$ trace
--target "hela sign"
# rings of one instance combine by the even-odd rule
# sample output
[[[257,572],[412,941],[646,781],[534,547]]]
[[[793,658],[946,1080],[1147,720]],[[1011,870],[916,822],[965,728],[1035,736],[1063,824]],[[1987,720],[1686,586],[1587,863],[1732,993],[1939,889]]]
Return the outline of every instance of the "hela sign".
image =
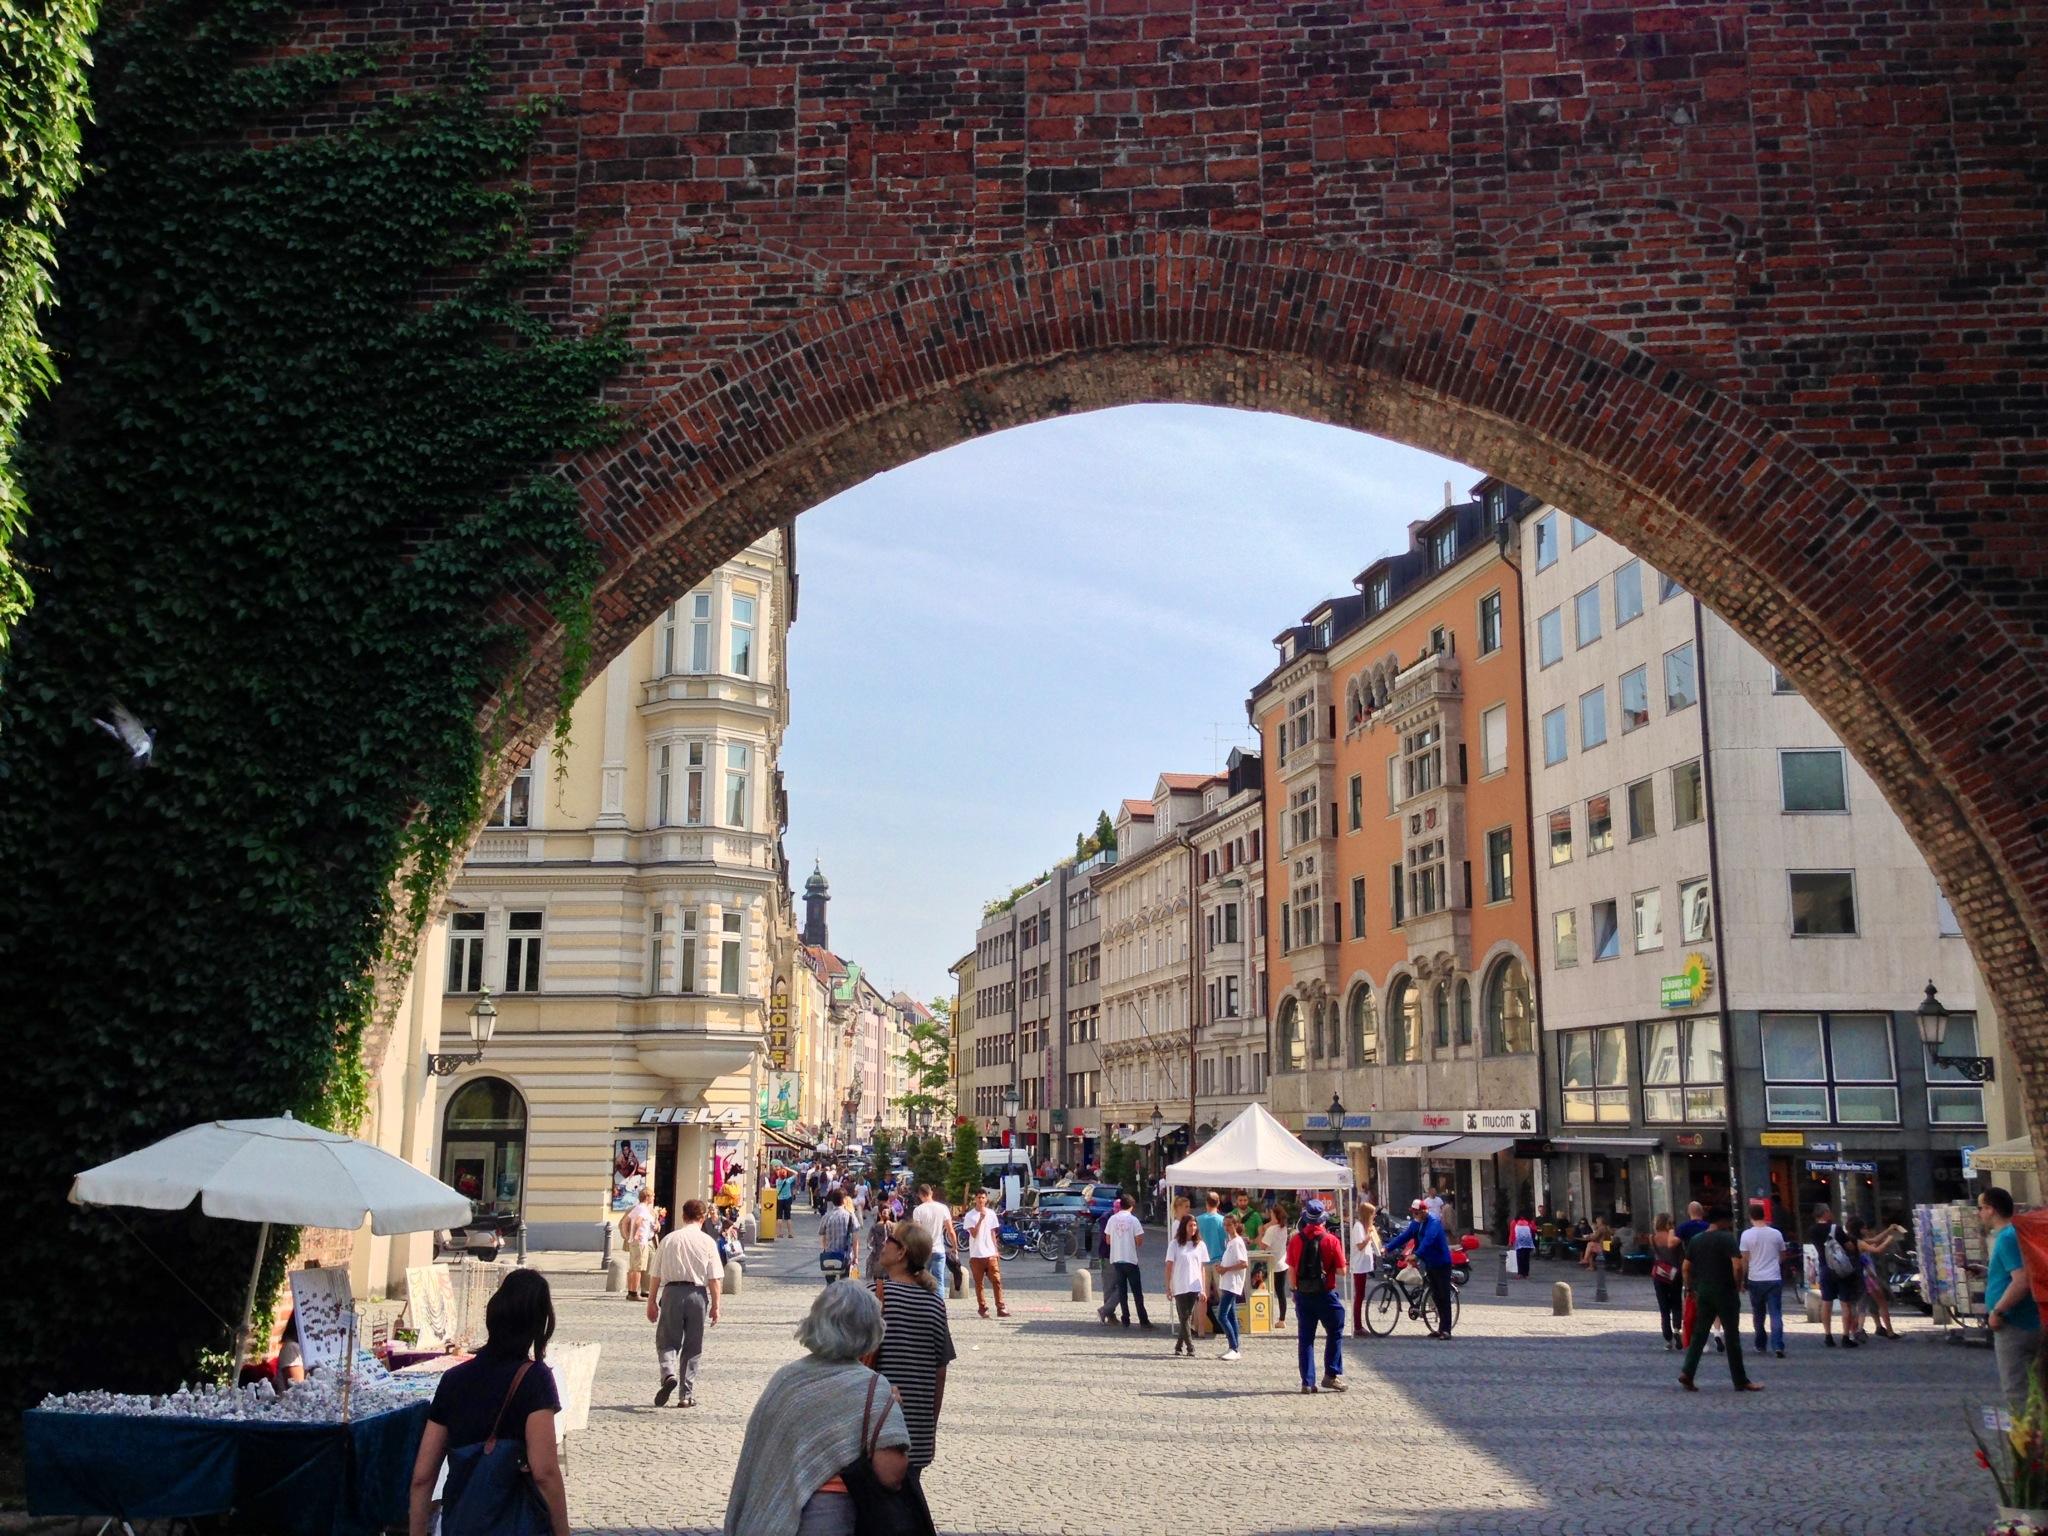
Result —
[[[1467,1110],[1463,1112],[1463,1133],[1532,1137],[1536,1135],[1537,1111],[1531,1109]]]

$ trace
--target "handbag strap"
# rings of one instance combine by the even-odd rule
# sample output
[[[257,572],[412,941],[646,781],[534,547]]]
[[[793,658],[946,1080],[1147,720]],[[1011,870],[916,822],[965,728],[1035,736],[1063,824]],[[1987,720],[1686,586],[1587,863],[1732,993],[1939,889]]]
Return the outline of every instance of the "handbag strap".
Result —
[[[871,1435],[868,1428],[868,1415],[864,1409],[863,1424],[862,1451],[864,1456],[871,1459],[875,1451],[881,1433],[886,1425],[889,1408],[898,1402],[898,1395],[892,1383],[889,1401],[885,1404],[882,1416],[875,1421]],[[872,1406],[875,1388],[883,1378],[877,1373],[868,1390],[868,1407]]]
[[[879,1374],[871,1372],[871,1378],[867,1391],[864,1407],[859,1445],[863,1456],[870,1454],[868,1449],[869,1441],[868,1423],[876,1390],[881,1380]]]
[[[529,1359],[522,1362],[511,1380],[494,1421],[491,1432],[484,1443],[484,1453],[487,1457],[495,1452],[503,1419],[511,1401],[534,1363]]]

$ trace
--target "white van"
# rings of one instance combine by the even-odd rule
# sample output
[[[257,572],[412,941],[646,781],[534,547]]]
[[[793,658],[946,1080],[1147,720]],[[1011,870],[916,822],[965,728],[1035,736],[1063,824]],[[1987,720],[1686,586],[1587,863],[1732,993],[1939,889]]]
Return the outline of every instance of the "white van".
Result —
[[[1027,1154],[1018,1149],[997,1147],[979,1149],[983,1187],[994,1195],[1000,1208],[1014,1210],[1021,1204],[1022,1191],[1032,1184],[1032,1173]]]

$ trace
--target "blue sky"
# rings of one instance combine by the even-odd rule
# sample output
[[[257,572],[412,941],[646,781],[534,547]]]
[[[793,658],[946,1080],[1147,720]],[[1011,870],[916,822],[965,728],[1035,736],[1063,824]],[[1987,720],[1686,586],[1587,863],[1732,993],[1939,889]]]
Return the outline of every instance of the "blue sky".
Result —
[[[787,846],[798,886],[819,857],[833,888],[829,917],[834,950],[861,963],[880,985],[928,998],[952,988],[946,968],[971,947],[982,904],[1072,852],[1075,835],[1126,796],[1147,796],[1159,771],[1208,771],[1248,736],[1243,699],[1273,663],[1272,636],[1382,553],[1405,546],[1407,523],[1440,507],[1447,478],[1461,499],[1478,472],[1382,439],[1292,418],[1197,406],[1135,406],[1034,424],[961,444],[865,482],[802,515],[795,534],[802,593],[789,645],[793,716],[782,759],[792,810]]]

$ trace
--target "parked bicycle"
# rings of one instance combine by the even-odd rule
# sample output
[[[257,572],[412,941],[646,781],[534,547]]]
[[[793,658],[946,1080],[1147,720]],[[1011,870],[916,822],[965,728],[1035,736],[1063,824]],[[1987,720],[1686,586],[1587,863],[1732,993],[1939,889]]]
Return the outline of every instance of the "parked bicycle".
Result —
[[[1421,1269],[1413,1264],[1406,1264],[1376,1282],[1368,1293],[1365,1316],[1366,1327],[1372,1335],[1383,1337],[1391,1333],[1404,1315],[1422,1324],[1431,1335],[1442,1332],[1435,1298]],[[1462,1312],[1462,1291],[1454,1285],[1452,1289],[1451,1320],[1454,1328]]]

